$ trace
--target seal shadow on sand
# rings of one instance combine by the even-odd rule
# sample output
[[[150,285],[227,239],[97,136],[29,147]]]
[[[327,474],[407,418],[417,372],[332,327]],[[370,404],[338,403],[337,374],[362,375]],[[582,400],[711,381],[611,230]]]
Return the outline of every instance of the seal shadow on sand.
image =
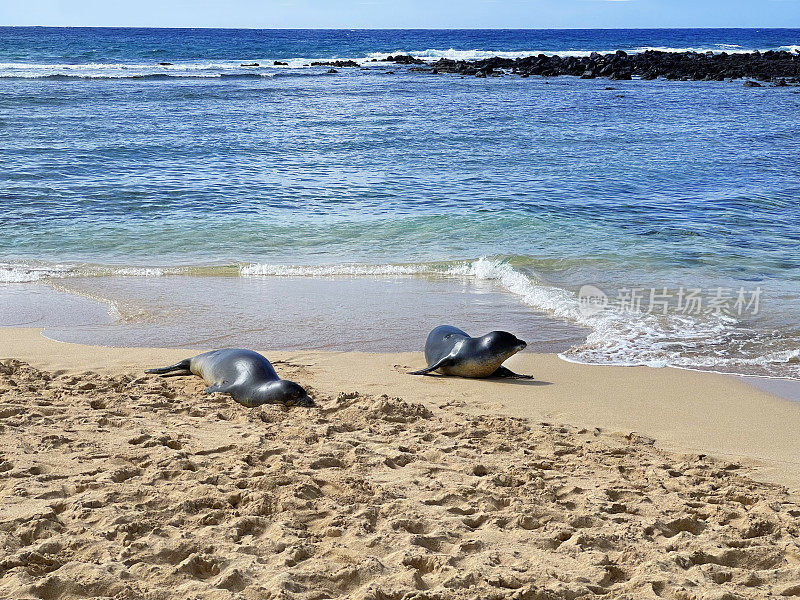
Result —
[[[526,379],[517,379],[501,377],[473,378],[464,378],[456,376],[452,376],[435,373],[429,373],[424,376],[434,379],[469,379],[475,381],[481,381],[497,383],[505,385],[517,385],[534,387],[554,385],[554,383],[546,380]]]
[[[500,377],[474,378],[465,378],[433,372],[425,375],[427,378],[443,380],[444,379],[465,379],[475,381],[482,381],[498,383],[506,385],[518,385],[534,387],[554,385],[554,383],[546,380],[528,379],[519,379]],[[407,374],[408,370],[412,368],[408,365],[402,364],[394,364],[393,370],[400,373]]]
[[[506,378],[491,378],[487,380],[505,385],[518,385],[534,387],[554,385],[554,383],[549,381],[544,380],[540,380],[530,379],[525,380]]]

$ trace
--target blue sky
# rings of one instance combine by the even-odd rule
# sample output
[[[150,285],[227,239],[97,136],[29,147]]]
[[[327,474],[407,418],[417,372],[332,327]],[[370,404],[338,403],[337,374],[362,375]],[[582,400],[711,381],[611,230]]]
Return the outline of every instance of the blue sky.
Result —
[[[295,28],[588,28],[689,27],[800,27],[800,0],[454,0],[193,0],[13,0],[0,0],[0,25],[107,26]]]

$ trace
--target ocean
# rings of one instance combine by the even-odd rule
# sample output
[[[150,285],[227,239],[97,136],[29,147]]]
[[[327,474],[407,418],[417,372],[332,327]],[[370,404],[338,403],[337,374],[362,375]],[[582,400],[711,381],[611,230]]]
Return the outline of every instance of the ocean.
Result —
[[[479,78],[416,73],[381,60],[399,52],[426,59],[659,50],[708,52],[800,51],[800,30],[493,30],[439,31],[0,28],[0,325],[44,326],[46,335],[59,339],[115,345],[238,345],[388,351],[421,348],[426,329],[443,321],[471,325],[476,335],[501,326],[522,332],[536,349],[586,363],[684,367],[800,379],[800,87],[746,88],[740,82],[628,81],[503,77]],[[355,60],[361,68],[310,67],[312,61]]]

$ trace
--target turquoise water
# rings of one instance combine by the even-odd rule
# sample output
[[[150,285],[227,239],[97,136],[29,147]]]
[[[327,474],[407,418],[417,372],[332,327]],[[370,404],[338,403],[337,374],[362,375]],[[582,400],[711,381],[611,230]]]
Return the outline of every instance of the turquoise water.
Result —
[[[464,32],[285,32],[145,30],[64,30],[0,28],[0,196],[6,209],[0,215],[0,281],[33,283],[82,275],[230,275],[238,277],[406,275],[491,281],[538,313],[590,328],[589,338],[564,354],[567,358],[593,362],[684,366],[798,377],[800,238],[800,98],[799,88],[746,89],[739,83],[496,78],[482,79],[424,75],[371,60],[399,50],[426,57],[659,48],[729,51],[796,47],[800,42],[799,30]],[[580,309],[579,289],[593,284],[608,294],[609,306],[596,314]],[[369,70],[303,66],[313,59],[357,59]],[[700,288],[706,304],[697,312],[681,310],[681,289]],[[641,291],[645,307],[632,313],[615,304],[627,288]],[[650,291],[667,287],[669,310],[647,312]],[[719,287],[731,296],[722,315],[708,308]],[[749,300],[759,293],[758,311],[735,309],[739,291]],[[259,68],[239,67],[257,60]]]

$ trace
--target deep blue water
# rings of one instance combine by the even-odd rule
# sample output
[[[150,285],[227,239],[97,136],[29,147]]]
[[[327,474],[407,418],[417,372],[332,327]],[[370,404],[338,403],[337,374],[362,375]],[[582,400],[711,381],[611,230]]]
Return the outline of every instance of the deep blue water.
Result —
[[[81,272],[101,274],[154,266],[149,275],[185,266],[198,275],[224,267],[252,275],[278,274],[289,264],[311,273],[408,271],[493,279],[537,309],[593,327],[593,338],[573,355],[584,360],[685,365],[795,375],[800,335],[800,257],[800,88],[744,88],[741,83],[496,78],[483,79],[424,75],[370,60],[401,51],[428,58],[628,50],[651,48],[738,51],[800,48],[800,30],[418,31],[283,31],[0,28],[0,263],[0,278],[16,281]],[[676,304],[680,288],[701,288],[707,298],[716,288],[764,292],[758,314],[671,313],[665,316],[608,311],[588,316],[578,311],[575,294],[585,283],[601,287],[613,301],[624,288],[668,288]],[[306,67],[313,59],[353,58],[369,70]]]
[[[361,58],[400,51],[433,55],[450,50],[465,52],[573,52],[626,50],[635,51],[652,48],[706,51],[739,51],[777,49],[792,49],[800,44],[800,29],[719,29],[581,30],[291,30],[64,28],[0,27],[0,62],[23,62],[58,64],[170,62],[199,61],[252,61],[261,59],[286,60],[298,58]]]

